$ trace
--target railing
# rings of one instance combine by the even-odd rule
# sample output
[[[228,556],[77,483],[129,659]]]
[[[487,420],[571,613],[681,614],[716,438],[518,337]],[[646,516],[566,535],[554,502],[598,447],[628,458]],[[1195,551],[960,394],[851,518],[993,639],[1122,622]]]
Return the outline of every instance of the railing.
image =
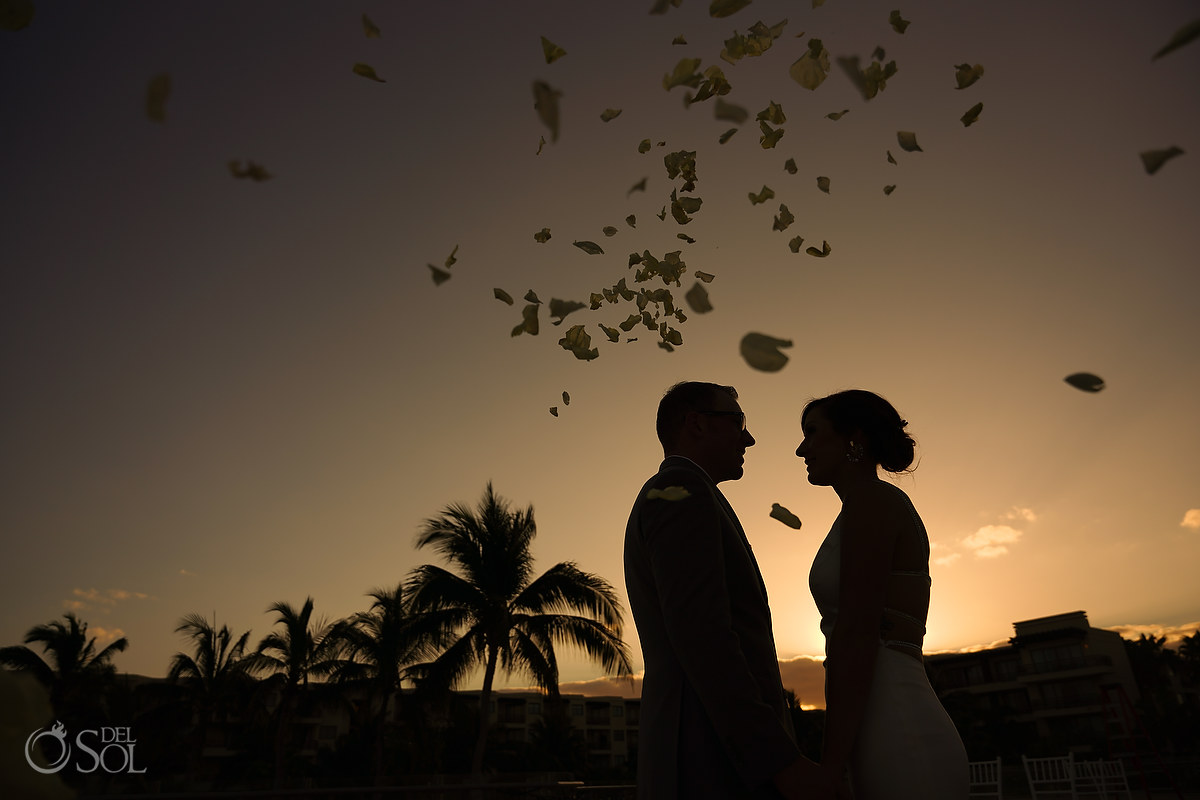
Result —
[[[1043,675],[1051,673],[1094,667],[1112,667],[1112,661],[1111,657],[1100,655],[1069,658],[1055,659],[1029,665],[1022,664],[1017,671],[1021,675]]]
[[[517,783],[446,784],[414,786],[323,788],[202,792],[181,792],[91,795],[79,794],[78,800],[217,800],[517,800],[636,800],[636,787],[632,785],[587,785],[581,782]]]

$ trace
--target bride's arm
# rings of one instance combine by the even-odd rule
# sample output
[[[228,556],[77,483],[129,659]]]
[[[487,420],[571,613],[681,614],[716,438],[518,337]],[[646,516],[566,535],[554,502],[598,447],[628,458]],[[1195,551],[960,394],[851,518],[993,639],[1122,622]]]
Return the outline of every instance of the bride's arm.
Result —
[[[840,776],[847,765],[866,707],[880,644],[880,626],[888,576],[890,572],[898,529],[889,504],[876,497],[867,497],[845,505],[842,509],[840,582],[837,618],[827,646],[826,675],[826,714],[822,766]]]

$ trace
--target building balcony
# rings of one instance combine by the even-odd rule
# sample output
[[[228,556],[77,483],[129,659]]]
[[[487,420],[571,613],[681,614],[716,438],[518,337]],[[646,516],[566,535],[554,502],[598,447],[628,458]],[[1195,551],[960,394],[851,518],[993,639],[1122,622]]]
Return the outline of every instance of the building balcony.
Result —
[[[1112,659],[1107,656],[1097,655],[1066,659],[1060,659],[1030,664],[1023,664],[1019,667],[1017,679],[1023,682],[1069,679],[1109,673],[1113,671]]]

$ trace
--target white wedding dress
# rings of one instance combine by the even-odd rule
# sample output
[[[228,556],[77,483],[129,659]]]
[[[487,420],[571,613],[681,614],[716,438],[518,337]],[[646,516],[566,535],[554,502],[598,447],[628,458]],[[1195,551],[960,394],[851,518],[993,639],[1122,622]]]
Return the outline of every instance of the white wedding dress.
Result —
[[[867,706],[851,755],[850,776],[856,800],[965,800],[969,794],[967,756],[957,731],[929,683],[922,662],[893,648],[899,647],[920,652],[922,641],[885,640],[883,629]],[[810,574],[810,589],[822,617],[821,628],[828,641],[836,623],[840,580],[841,538],[840,519],[835,522],[815,557]],[[928,540],[922,523],[914,508],[911,513],[926,548],[926,572],[893,571],[889,580],[928,580]],[[896,615],[917,623],[923,632],[925,622],[887,608],[884,615]]]

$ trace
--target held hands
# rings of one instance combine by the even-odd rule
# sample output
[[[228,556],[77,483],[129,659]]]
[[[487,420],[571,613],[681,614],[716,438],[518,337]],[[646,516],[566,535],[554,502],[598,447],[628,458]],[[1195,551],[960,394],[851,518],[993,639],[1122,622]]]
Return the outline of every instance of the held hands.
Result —
[[[846,780],[837,781],[831,771],[824,769],[804,757],[800,757],[775,775],[773,780],[776,788],[786,800],[853,800]]]

